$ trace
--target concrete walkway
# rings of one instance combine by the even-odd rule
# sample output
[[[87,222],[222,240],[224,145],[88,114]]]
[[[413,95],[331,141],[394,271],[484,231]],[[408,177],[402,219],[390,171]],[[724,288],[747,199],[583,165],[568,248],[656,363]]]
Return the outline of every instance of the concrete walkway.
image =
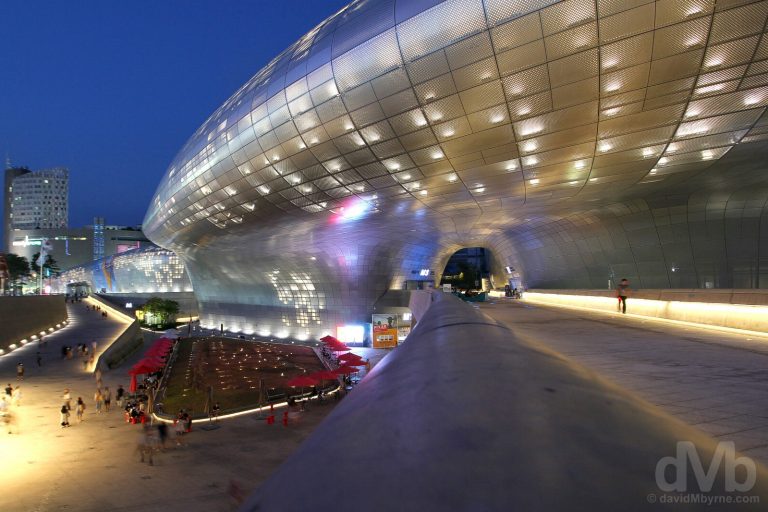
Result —
[[[734,441],[738,450],[768,465],[768,338],[731,334],[693,327],[685,327],[602,312],[588,312],[559,308],[527,305],[523,302],[501,299],[480,305],[482,311],[510,327],[517,336],[541,343],[583,364],[601,376],[635,392],[640,396],[680,419],[719,439]]]
[[[228,490],[234,481],[247,495],[276,468],[314,428],[333,407],[333,403],[312,406],[296,424],[267,426],[264,421],[246,417],[221,422],[220,428],[208,431],[198,428],[184,438],[185,446],[168,450],[157,455],[154,466],[140,463],[135,448],[141,427],[124,423],[122,412],[114,409],[109,413],[96,414],[94,400],[95,382],[92,374],[84,371],[79,360],[61,359],[61,346],[98,341],[100,348],[123,331],[123,323],[111,317],[104,319],[96,312],[87,310],[84,303],[68,304],[70,326],[47,337],[49,346],[43,349],[43,367],[37,368],[35,358],[37,347],[30,344],[6,357],[0,357],[0,382],[16,384],[15,367],[20,359],[27,368],[25,380],[20,383],[23,394],[22,406],[13,409],[18,419],[12,435],[0,430],[0,451],[2,455],[3,483],[0,493],[0,512],[107,511],[143,511],[154,510],[213,511],[234,510],[235,501]],[[59,412],[64,388],[70,388],[74,403],[80,395],[87,403],[84,423],[78,425],[73,410],[69,428],[60,428]],[[103,373],[104,384],[114,391],[120,383],[127,389],[129,381],[126,370],[142,356],[140,350],[119,369]]]

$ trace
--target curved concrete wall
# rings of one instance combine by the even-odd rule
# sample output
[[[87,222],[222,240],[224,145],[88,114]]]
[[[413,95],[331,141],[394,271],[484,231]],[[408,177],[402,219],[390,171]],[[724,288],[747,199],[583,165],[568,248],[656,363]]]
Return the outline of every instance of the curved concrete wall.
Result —
[[[9,353],[9,345],[18,344],[23,339],[31,340],[31,336],[36,335],[67,320],[67,313],[65,301],[63,296],[16,296],[12,297],[0,297],[0,348]]]
[[[741,290],[641,290],[635,292],[631,292],[627,304],[627,312],[631,314],[728,328],[768,333],[768,292]],[[612,290],[534,290],[526,291],[523,298],[527,302],[589,309],[617,313],[617,303],[616,292]]]
[[[661,458],[674,456],[677,441],[693,442],[703,461],[711,461],[717,442],[574,363],[545,348],[519,340],[508,329],[451,296],[437,293],[434,301],[405,344],[386,356],[317,428],[298,449],[246,502],[242,511],[364,510],[379,511],[476,510],[480,511],[527,510],[553,511],[650,510],[646,495],[659,492],[654,471]],[[768,470],[757,466],[757,485],[748,493],[768,500]],[[725,494],[722,464],[710,494]],[[343,482],[325,474],[317,468],[335,468],[343,472]],[[689,472],[688,489],[698,489]]]

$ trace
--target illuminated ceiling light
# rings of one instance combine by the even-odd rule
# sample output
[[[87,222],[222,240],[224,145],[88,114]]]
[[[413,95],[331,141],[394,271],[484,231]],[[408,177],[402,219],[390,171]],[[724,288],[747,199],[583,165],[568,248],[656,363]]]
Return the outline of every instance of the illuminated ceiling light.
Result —
[[[272,160],[275,161],[279,161],[279,159],[280,159],[278,155],[274,155],[276,156],[273,156]]]
[[[425,196],[428,194],[427,190],[422,190],[418,193],[420,193],[420,195]]]
[[[357,139],[356,140],[356,144],[359,146],[364,146],[366,145],[365,141],[361,138]]]
[[[340,169],[341,168],[339,164],[333,164],[330,169],[334,172],[338,172]]]
[[[396,162],[393,162],[389,164],[390,171],[391,170],[395,171],[399,169],[400,169],[400,164]]]
[[[530,127],[520,130],[521,136],[526,136],[542,132],[543,131],[543,127],[539,125],[536,126]]]
[[[435,94],[434,92],[430,92],[425,94],[425,99],[427,100],[431,100],[435,98]]]
[[[446,129],[443,134],[446,137],[450,137],[454,135],[455,134],[455,130],[448,128],[450,129]]]
[[[356,188],[357,190],[361,192],[365,190],[365,187],[362,185],[358,185]]]
[[[443,119],[443,115],[440,113],[434,113],[431,117],[432,120],[435,121],[439,121]]]
[[[376,142],[380,140],[380,136],[377,134],[372,134],[368,136],[368,138],[370,141],[371,142]]]
[[[250,211],[254,211],[255,207],[255,203],[245,203],[242,205],[246,210]]]
[[[338,96],[339,94],[338,88],[337,88],[335,83],[334,82],[330,82],[328,87],[328,91],[331,96]]]
[[[424,116],[419,113],[415,115],[413,119],[416,126],[421,127],[425,126],[428,124],[426,118],[425,120]]]
[[[448,181],[452,183],[457,181],[458,177],[454,174],[452,174],[448,176]]]
[[[675,144],[669,144],[666,150],[666,153],[672,153],[676,152],[678,148],[677,147]]]
[[[301,149],[305,149],[306,147],[306,145],[302,142],[300,142],[298,146],[300,150]]]
[[[577,161],[576,163],[575,161],[574,167],[577,169],[583,169],[585,166],[586,165],[584,161]]]
[[[259,189],[263,194],[268,194],[270,191],[270,189],[266,186],[260,186]]]
[[[517,169],[517,164],[513,161],[514,162],[510,162],[506,167],[506,170],[509,171],[513,171]]]
[[[535,186],[539,184],[540,183],[540,179],[536,178],[532,179],[530,179],[529,182],[530,185]]]
[[[698,110],[694,109],[689,109],[684,115],[685,118],[695,117],[699,115],[700,113]]]
[[[345,130],[350,130],[354,129],[354,125],[350,122],[346,122],[344,126]]]
[[[658,165],[665,165],[670,160],[666,157],[659,158]]]
[[[528,165],[532,166],[538,164],[539,162],[538,158],[534,157],[528,157],[526,160],[526,165]]]
[[[292,180],[293,184],[298,184],[302,181],[297,177],[293,177]]]
[[[411,174],[406,174],[408,173],[404,174],[400,177],[404,180],[408,180],[412,178]]]
[[[760,102],[760,98],[756,96],[750,96],[744,99],[744,105],[746,106],[750,106],[756,104]]]
[[[485,187],[481,187],[483,186],[476,188],[471,191],[474,193],[482,193],[485,191]]]
[[[606,85],[605,90],[607,92],[612,92],[617,90],[621,88],[621,84],[617,82],[615,82],[610,84]]]
[[[678,129],[677,137],[681,137],[685,136],[702,134],[708,131],[710,127],[704,126],[690,126],[691,125]]]
[[[686,17],[694,16],[701,13],[702,9],[699,5],[695,5],[691,7],[686,11]]]
[[[616,114],[620,111],[620,107],[613,107],[615,108],[611,108],[604,111],[604,114],[608,116],[612,116]]]
[[[579,181],[570,181],[569,184],[573,186],[578,185],[579,183]]]
[[[648,157],[653,156],[654,152],[651,148],[644,148],[642,151],[642,153],[643,157],[647,158]]]
[[[497,115],[492,116],[490,120],[492,124],[493,123],[496,124],[501,122],[504,121],[504,116],[500,114],[495,114]]]
[[[527,106],[525,107],[523,107],[518,110],[518,114],[519,116],[523,116],[527,115],[531,113],[531,108]]]
[[[706,151],[702,151],[701,156],[702,154],[702,159],[705,160],[713,159],[714,158],[714,154],[713,151],[709,150],[704,150]]]
[[[705,67],[716,67],[722,65],[724,61],[721,57],[716,57],[711,59],[705,63]]]
[[[598,178],[594,177],[595,178],[590,178],[589,180],[590,182],[594,182],[598,181]]]
[[[489,72],[485,72],[480,76],[481,80],[483,80],[484,81],[489,79],[492,78],[492,74]]]
[[[536,150],[538,146],[537,145],[534,141],[530,141],[526,143],[525,143],[523,147],[523,150],[527,152],[531,152]]]
[[[310,144],[314,144],[313,145],[318,143],[320,141],[315,137],[310,140]]]
[[[613,147],[611,144],[606,142],[607,143],[604,143],[600,144],[598,148],[600,152],[605,152],[610,151]]]
[[[692,47],[700,44],[701,42],[700,38],[692,37],[685,41],[685,45],[688,47]]]
[[[437,151],[432,153],[432,158],[436,160],[439,159],[443,158],[443,153],[439,151]]]
[[[695,90],[695,94],[705,94],[722,90],[725,86],[722,84],[716,84],[708,86],[702,87],[701,87]]]
[[[618,60],[614,58],[610,59],[607,59],[603,61],[603,68],[606,69],[612,68],[618,65]]]
[[[653,175],[657,173],[659,171],[655,168],[654,168],[650,170],[649,174]]]

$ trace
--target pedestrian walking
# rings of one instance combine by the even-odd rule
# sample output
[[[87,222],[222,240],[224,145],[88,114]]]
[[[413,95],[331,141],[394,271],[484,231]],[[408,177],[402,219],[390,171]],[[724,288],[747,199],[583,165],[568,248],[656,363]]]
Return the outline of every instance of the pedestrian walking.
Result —
[[[623,278],[617,288],[617,292],[618,304],[617,306],[618,310],[622,312],[622,314],[626,314],[626,306],[627,298],[631,290],[630,291],[629,283],[628,279]]]
[[[76,405],[76,415],[78,422],[79,423],[83,421],[84,409],[85,411],[86,406],[82,398],[83,397],[78,397]]]
[[[168,427],[166,423],[161,421],[157,424],[158,438],[159,436],[160,450],[164,450],[166,446],[166,442],[168,435]]]
[[[142,464],[145,460],[145,455],[148,459],[148,464],[153,466],[153,456],[154,446],[156,443],[152,431],[149,426],[145,424],[138,440],[137,451],[139,451]]]
[[[67,407],[68,412],[71,408],[71,395],[69,389],[65,389],[62,397],[63,401],[63,405]]]
[[[110,387],[105,387],[103,394],[105,411],[109,413],[110,409],[112,394],[109,388]]]
[[[122,385],[119,385],[117,390],[116,393],[116,398],[118,407],[122,407],[123,403],[124,389]]]
[[[70,414],[69,409],[65,403],[61,408],[60,413],[61,424],[61,428],[69,427],[70,426],[69,422],[69,418]]]
[[[94,399],[96,403],[96,410],[97,414],[100,414],[102,409],[103,401],[103,397],[101,389],[97,389],[96,393],[94,395]]]
[[[21,386],[16,386],[13,391],[12,396],[12,401],[13,405],[17,406],[17,407],[21,405],[22,393],[20,387]]]
[[[38,367],[41,367],[42,365],[42,357],[40,352],[38,351],[36,354],[36,359]]]
[[[11,396],[13,391],[13,387],[11,383],[8,383],[6,387],[5,388],[5,395],[10,399]]]
[[[24,376],[24,368],[23,363],[19,362],[17,365],[17,379],[19,380],[23,380]]]

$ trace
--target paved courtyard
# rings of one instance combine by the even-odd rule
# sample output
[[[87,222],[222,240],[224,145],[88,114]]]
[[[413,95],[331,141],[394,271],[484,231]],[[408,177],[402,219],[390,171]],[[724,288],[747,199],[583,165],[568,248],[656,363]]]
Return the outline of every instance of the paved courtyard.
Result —
[[[726,333],[691,326],[685,327],[628,315],[529,305],[524,302],[501,299],[482,304],[480,310],[507,325],[520,338],[539,342],[581,363],[603,377],[630,390],[669,413],[719,439],[734,441],[738,450],[768,465],[768,336],[760,337]]]
[[[333,401],[327,405],[314,405],[295,423],[286,428],[278,422],[272,426],[250,416],[220,422],[219,429],[206,431],[196,426],[181,448],[170,448],[156,457],[154,466],[140,463],[135,448],[141,427],[126,424],[120,411],[114,409],[109,413],[96,414],[93,398],[95,383],[93,376],[83,370],[80,361],[61,359],[61,346],[96,341],[102,345],[122,331],[121,323],[111,318],[105,320],[80,303],[69,305],[70,326],[50,336],[47,348],[43,349],[43,367],[37,369],[35,359],[36,347],[31,344],[7,357],[0,358],[0,382],[17,384],[14,368],[20,359],[27,368],[25,380],[20,383],[23,393],[22,405],[16,409],[19,433],[9,435],[0,430],[0,452],[3,458],[4,477],[0,500],[0,512],[105,511],[146,511],[150,510],[217,511],[233,510],[236,505],[229,488],[234,482],[247,495],[284,460],[333,407]],[[71,427],[62,430],[58,422],[64,387],[71,388],[73,400],[82,395],[87,404],[84,423],[78,424],[72,414]],[[129,380],[125,370],[142,357],[137,353],[119,369],[104,373],[104,384],[115,390],[120,383],[127,387]]]

